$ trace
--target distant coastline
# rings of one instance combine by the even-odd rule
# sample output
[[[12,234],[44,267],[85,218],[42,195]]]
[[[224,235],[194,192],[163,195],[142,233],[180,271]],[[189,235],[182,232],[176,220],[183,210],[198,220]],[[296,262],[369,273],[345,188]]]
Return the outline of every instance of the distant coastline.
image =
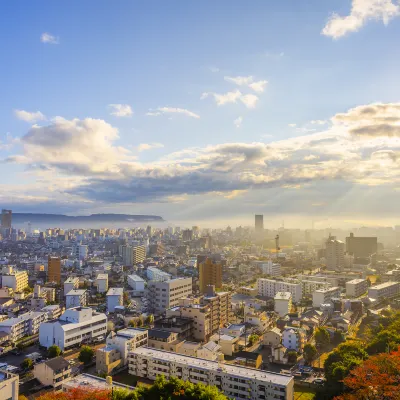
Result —
[[[74,223],[87,223],[89,222],[98,223],[144,222],[165,222],[162,217],[154,215],[141,215],[119,214],[93,214],[85,216],[71,216],[60,214],[29,213],[28,213],[12,213],[12,220],[13,224],[18,224],[30,222],[31,223],[53,223],[57,222]]]

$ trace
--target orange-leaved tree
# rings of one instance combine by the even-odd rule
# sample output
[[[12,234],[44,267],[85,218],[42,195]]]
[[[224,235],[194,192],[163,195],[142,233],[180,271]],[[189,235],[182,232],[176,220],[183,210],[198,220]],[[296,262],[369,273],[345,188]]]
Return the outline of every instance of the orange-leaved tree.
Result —
[[[335,398],[337,400],[400,400],[400,347],[398,350],[389,354],[385,353],[370,357],[357,367],[350,371],[349,375],[343,381],[349,392]]]
[[[110,390],[98,390],[90,389],[74,388],[65,392],[49,392],[39,397],[38,400],[110,400],[110,394],[111,394]]]

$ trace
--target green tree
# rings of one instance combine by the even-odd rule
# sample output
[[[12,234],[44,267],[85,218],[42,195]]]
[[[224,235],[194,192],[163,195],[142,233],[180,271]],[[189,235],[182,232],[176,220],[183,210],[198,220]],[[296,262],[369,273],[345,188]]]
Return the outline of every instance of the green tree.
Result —
[[[144,319],[142,315],[140,315],[137,321],[137,325],[138,327],[142,327],[144,324]]]
[[[326,328],[322,327],[320,327],[316,329],[314,337],[317,344],[319,346],[323,347],[329,344],[330,342],[330,337],[329,333]]]
[[[148,325],[152,325],[154,321],[154,316],[153,314],[149,314],[146,319],[146,324]]]
[[[249,345],[251,346],[256,343],[259,339],[259,336],[257,334],[253,334],[249,336]]]
[[[53,345],[49,347],[48,352],[48,357],[50,358],[54,358],[60,356],[61,352],[61,348],[56,345]]]
[[[33,360],[29,358],[25,358],[22,362],[21,364],[21,368],[27,370],[29,370],[33,368]]]
[[[85,345],[81,347],[81,348],[78,359],[85,364],[89,364],[92,360],[94,356],[94,350],[89,346],[85,346]]]
[[[136,328],[138,326],[138,322],[136,318],[135,318],[131,320],[130,320],[128,325],[131,327]]]
[[[297,361],[298,356],[296,351],[292,350],[290,351],[288,351],[287,355],[288,363],[291,364],[295,364]]]
[[[313,363],[312,362],[315,358],[317,354],[317,350],[315,346],[311,344],[307,343],[304,347],[303,352],[305,361],[309,364]]]
[[[341,343],[345,340],[343,333],[339,330],[336,330],[334,333],[334,335],[332,341],[333,344],[337,345]]]

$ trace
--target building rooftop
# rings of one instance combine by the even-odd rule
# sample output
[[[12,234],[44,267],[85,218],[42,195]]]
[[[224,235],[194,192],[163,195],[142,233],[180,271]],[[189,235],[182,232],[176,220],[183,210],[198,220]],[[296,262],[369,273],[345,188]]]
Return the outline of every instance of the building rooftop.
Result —
[[[61,357],[56,357],[52,359],[45,361],[45,364],[54,371],[58,371],[57,370],[69,368],[70,366],[69,362],[67,360],[60,356]]]
[[[124,289],[122,288],[109,288],[108,293],[107,291],[107,296],[123,296]]]
[[[133,281],[140,282],[144,282],[144,279],[143,279],[139,276],[135,274],[131,274],[133,275],[129,275],[128,278],[132,279]]]
[[[74,282],[78,279],[79,281],[79,278],[75,277],[68,277],[68,279],[66,279],[64,283],[76,283]]]
[[[105,279],[103,280],[108,280],[108,274],[98,274],[97,276],[97,280],[101,279],[99,280]]]
[[[219,371],[224,372],[239,378],[256,379],[264,381],[267,380],[276,384],[286,386],[293,380],[293,377],[271,372],[268,372],[260,370],[227,364],[221,364],[217,361],[213,361],[182,355],[175,353],[144,347],[140,347],[129,354],[135,354],[149,356],[156,360],[167,360],[172,362],[176,362],[188,365],[201,369]]]
[[[331,287],[329,288],[323,288],[315,290],[314,294],[315,293],[326,293],[340,290],[340,288],[338,287]]]
[[[354,279],[350,281],[347,282],[347,284],[357,284],[362,282],[366,282],[366,280],[365,279],[357,278],[359,279]]]
[[[274,295],[274,300],[290,300],[292,296],[290,292],[277,292],[275,296]]]
[[[87,289],[73,289],[67,293],[66,296],[81,296],[85,294],[86,290]]]
[[[134,390],[134,387],[121,384],[113,381],[111,385],[107,384],[106,379],[101,378],[93,375],[87,374],[81,374],[68,381],[63,383],[63,388],[70,389],[80,387],[78,388],[100,389],[111,389],[111,387],[121,388],[125,389]]]
[[[149,329],[148,332],[149,339],[155,338],[158,339],[166,339],[170,337],[170,336],[174,334],[173,332],[167,331],[160,329]]]
[[[399,283],[398,282],[394,282],[391,281],[383,283],[373,286],[372,286],[368,289],[378,289],[378,290],[395,285],[399,285]]]
[[[122,329],[116,332],[116,336],[131,338],[132,338],[138,335],[142,334],[147,331],[147,329],[135,328],[125,328],[127,329]]]

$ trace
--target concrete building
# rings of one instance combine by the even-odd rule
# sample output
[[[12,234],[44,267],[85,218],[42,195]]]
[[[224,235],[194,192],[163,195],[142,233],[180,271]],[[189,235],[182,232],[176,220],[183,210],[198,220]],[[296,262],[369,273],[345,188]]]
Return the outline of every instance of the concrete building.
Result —
[[[12,288],[4,286],[5,287],[0,288],[0,298],[10,298],[14,297],[14,292]]]
[[[264,333],[263,338],[263,344],[274,348],[280,345],[282,340],[282,334],[280,330],[280,329],[275,327],[268,331]]]
[[[2,209],[1,216],[1,228],[4,229],[11,229],[12,225],[12,210],[10,210]]]
[[[40,325],[46,321],[47,321],[47,314],[44,312],[28,312],[15,318],[10,318],[0,322],[0,332],[6,332],[9,336],[10,340],[14,343],[25,336],[29,336],[37,334],[39,330]]]
[[[339,287],[330,287],[332,288],[322,289],[317,290],[312,294],[313,300],[313,307],[320,308],[321,304],[325,304],[330,303],[332,299],[336,298],[340,298],[341,291]]]
[[[220,328],[224,326],[233,320],[232,301],[231,292],[215,292],[215,286],[208,286],[206,290],[206,294],[202,299],[202,303],[210,306],[211,312],[211,332],[213,333],[217,332]]]
[[[24,289],[28,287],[28,273],[25,271],[20,271],[14,270],[11,266],[5,268],[6,272],[2,274],[2,287],[7,287],[11,288],[15,292],[20,292],[24,290]],[[4,267],[3,270],[4,272]]]
[[[69,277],[64,283],[64,296],[72,290],[80,288],[79,287],[79,278],[77,277]]]
[[[5,369],[0,369],[0,391],[1,399],[8,400],[18,400],[19,396],[19,375],[13,374],[9,372]]]
[[[55,288],[49,287],[42,287],[41,289],[41,293],[46,296],[47,303],[48,302],[54,302],[56,299],[56,292]]]
[[[158,314],[162,314],[165,310],[179,305],[179,298],[187,297],[192,294],[192,278],[178,278],[165,281],[150,281],[148,284],[148,288],[150,293],[149,304],[154,313]]]
[[[208,285],[212,285],[218,289],[222,287],[222,263],[214,263],[211,258],[207,258],[205,261],[199,264],[199,283],[200,293],[205,293]]]
[[[400,283],[396,282],[386,282],[381,284],[373,286],[368,289],[368,297],[373,299],[380,300],[387,298],[390,298],[399,295],[400,289]]]
[[[144,291],[145,287],[145,282],[142,278],[137,275],[133,274],[134,275],[128,275],[127,282],[128,284],[133,290],[138,291]]]
[[[76,307],[68,309],[62,314],[58,320],[45,322],[40,325],[39,332],[39,339],[40,345],[48,348],[54,344],[60,347],[63,351],[71,347],[91,342],[94,338],[106,335],[107,329],[107,318],[105,314],[96,312],[88,307]]]
[[[127,365],[128,361],[128,353],[142,346],[148,346],[148,329],[132,328],[125,328],[127,329],[122,329],[116,332],[111,332],[107,338],[106,343],[108,347],[112,347],[116,349],[120,352],[122,361],[122,365]]]
[[[330,236],[326,243],[326,265],[328,270],[332,270],[339,271],[344,268],[344,261],[345,245],[342,241],[336,240],[336,237]]]
[[[172,332],[161,329],[148,329],[148,347],[157,349],[161,350],[165,350],[173,352],[178,352],[179,348],[183,342],[183,340],[179,339],[179,334],[176,332]]]
[[[367,292],[368,288],[368,283],[366,279],[355,279],[350,281],[346,282],[346,295],[352,297],[358,297]]]
[[[287,327],[289,328],[285,328],[282,332],[282,345],[288,349],[298,351],[296,352],[301,352],[303,349],[305,342],[305,335],[302,329],[301,328]]]
[[[63,308],[59,307],[61,306],[57,304],[53,305],[49,305],[44,307],[39,311],[47,313],[47,319],[49,320],[58,319],[61,315],[63,312]]]
[[[79,388],[88,391],[112,391],[115,387],[115,389],[119,389],[132,391],[136,388],[129,386],[116,382],[109,378],[105,379],[94,375],[84,373],[76,376],[69,380],[63,383],[63,391],[67,391],[75,388]]]
[[[170,280],[172,276],[169,274],[155,267],[148,267],[146,271],[146,275],[148,280],[154,281],[161,282],[165,281]]]
[[[110,312],[115,312],[115,307],[124,305],[123,304],[123,296],[124,292],[123,288],[110,288],[107,293],[106,295],[107,303],[107,311]]]
[[[72,290],[66,294],[66,308],[72,308],[80,306],[86,306],[87,304],[87,298],[88,294],[86,289],[74,289]]]
[[[264,226],[263,215],[255,215],[255,233],[258,238],[262,238],[262,237],[264,233]]]
[[[35,363],[33,374],[36,379],[43,385],[48,386],[52,386],[56,392],[57,391],[62,390],[62,385],[72,377],[71,372],[71,367],[68,361],[61,357],[58,357],[36,364]]]
[[[290,292],[292,295],[292,300],[296,303],[300,301],[303,295],[302,290],[302,286],[300,283],[288,282],[281,280],[277,280],[261,278],[257,280],[258,295],[265,297],[274,298],[277,292]]]
[[[99,374],[113,375],[112,374],[116,370],[122,368],[122,361],[121,354],[118,350],[114,348],[109,346],[104,347],[96,350],[96,372]]]
[[[133,266],[137,264],[141,263],[145,260],[146,256],[146,247],[143,245],[136,246],[122,245],[119,250],[121,256],[123,261],[122,261],[125,266]]]
[[[258,264],[263,274],[269,275],[272,276],[279,276],[281,273],[281,268],[280,264],[272,262],[272,260],[268,260],[267,262],[263,262],[259,264]]]
[[[292,296],[290,292],[279,292],[275,295],[274,300],[274,311],[279,314],[279,316],[283,317],[284,316],[291,312],[292,304]]]
[[[54,282],[58,284],[62,283],[61,282],[61,259],[58,257],[49,256],[48,259],[48,282]]]
[[[97,293],[104,293],[108,291],[108,274],[104,273],[105,274],[98,274],[96,280]]]
[[[346,252],[352,255],[357,258],[369,258],[372,254],[376,254],[378,249],[377,237],[355,237],[353,233],[350,233],[350,237],[346,237]]]
[[[216,361],[211,361],[143,347],[129,353],[129,373],[140,377],[155,380],[158,375],[162,374],[168,377],[175,376],[185,381],[189,381],[193,383],[202,383],[206,385],[215,386],[225,394],[228,398],[239,399],[245,398],[253,400],[263,399],[268,400],[276,399],[287,400],[293,399],[294,393],[294,377],[228,364],[221,364]]]

